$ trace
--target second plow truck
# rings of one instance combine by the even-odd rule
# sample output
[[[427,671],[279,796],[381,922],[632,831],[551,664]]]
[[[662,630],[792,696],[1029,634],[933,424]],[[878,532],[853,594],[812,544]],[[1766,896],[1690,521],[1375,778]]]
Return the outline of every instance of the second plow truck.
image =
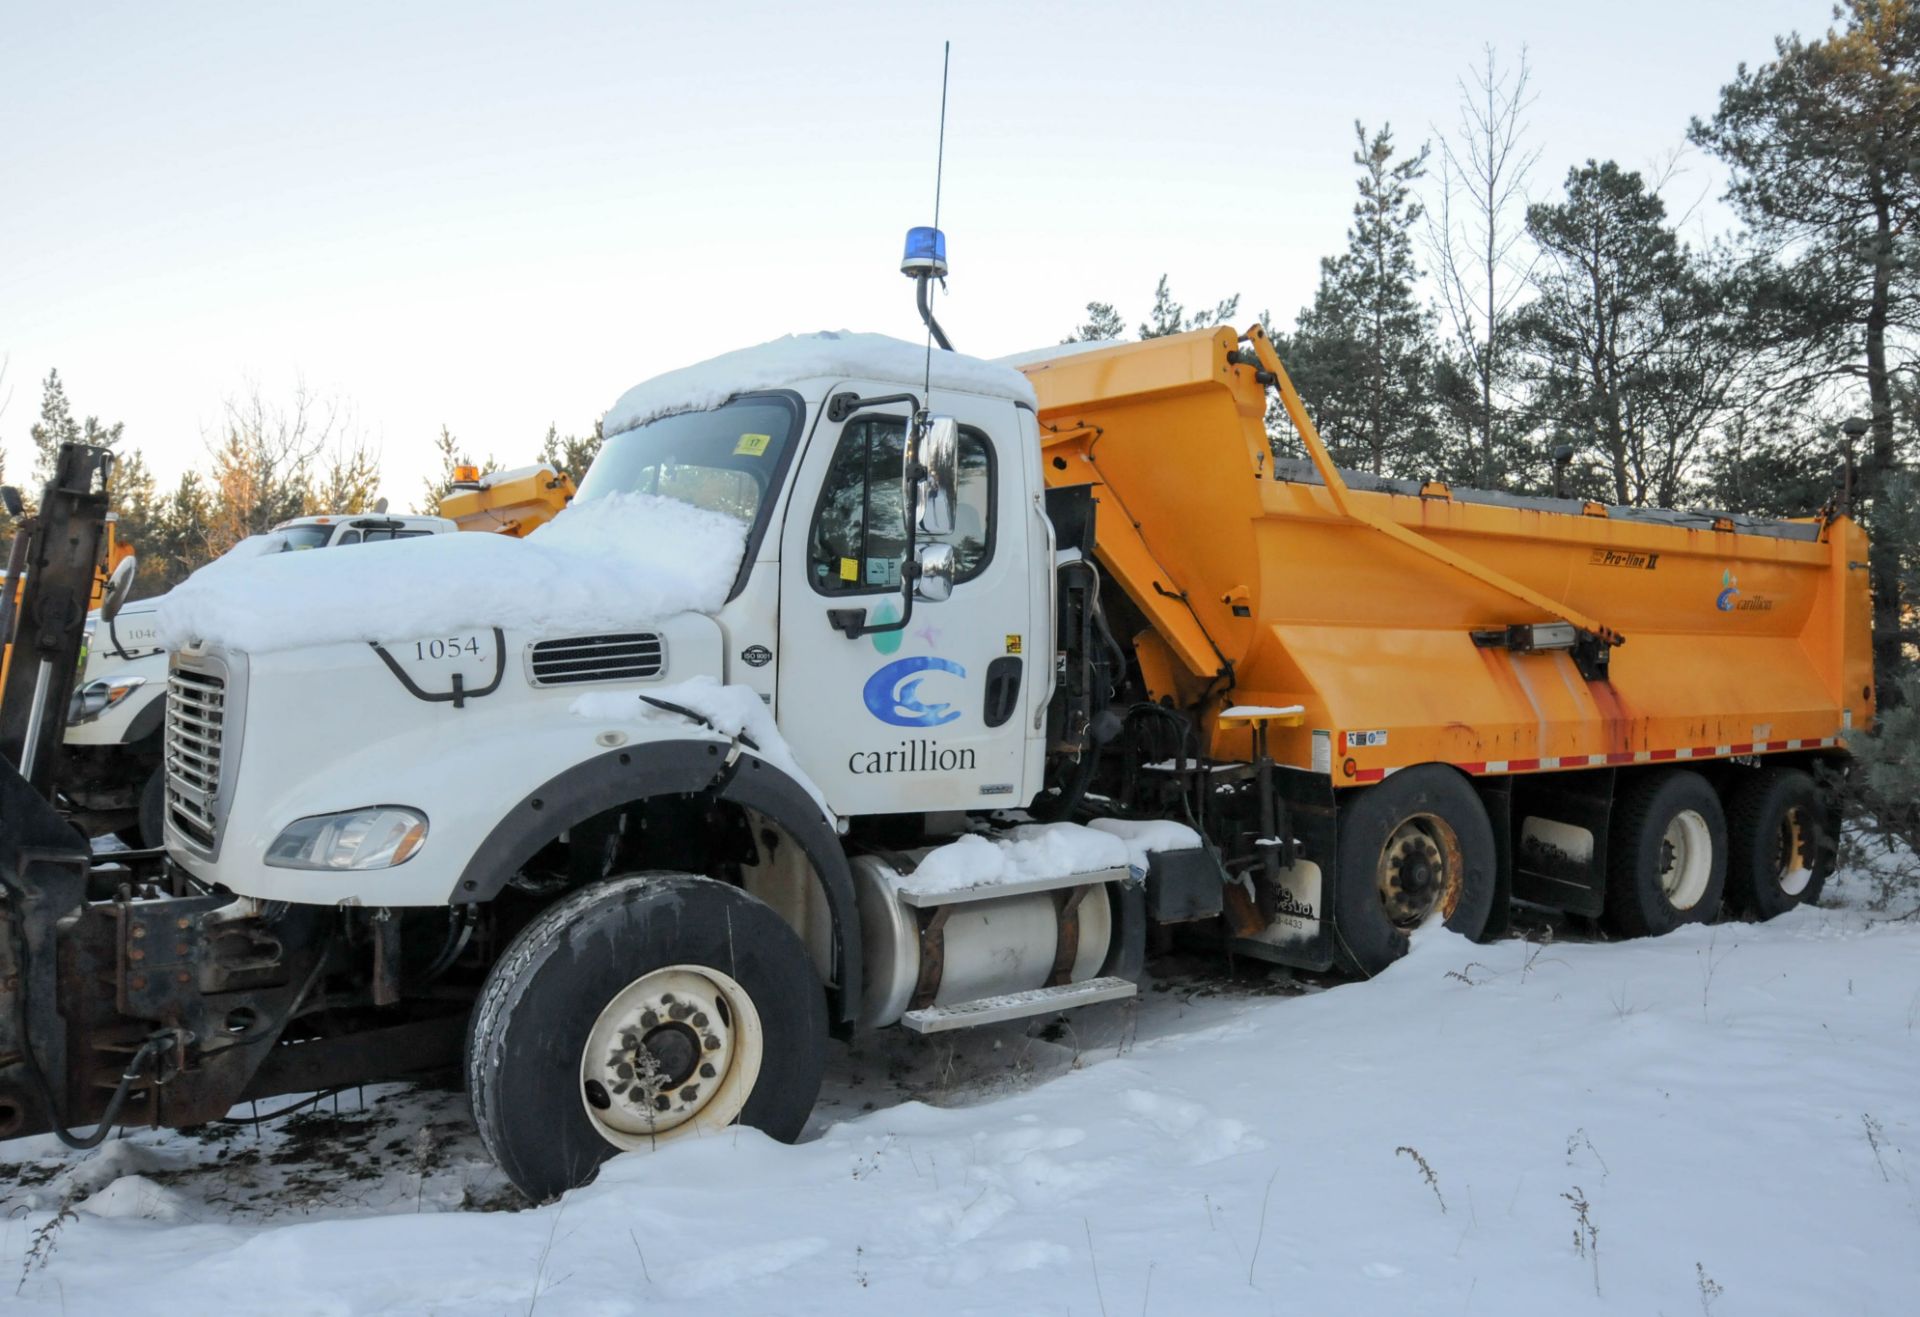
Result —
[[[100,1121],[198,1123],[249,1097],[318,1090],[460,1062],[483,1141],[516,1186],[538,1200],[584,1181],[606,1157],[744,1124],[792,1140],[813,1107],[828,1036],[898,1025],[925,1033],[1131,996],[1155,925],[1200,924],[1228,948],[1297,967],[1380,973],[1430,920],[1479,938],[1500,930],[1511,897],[1605,918],[1623,934],[1655,934],[1732,909],[1763,918],[1816,897],[1833,857],[1836,806],[1822,779],[1870,714],[1865,540],[1844,512],[1783,522],[1608,506],[1365,478],[1335,469],[1263,332],[1213,329],[1003,366],[865,334],[791,337],[656,379],[622,398],[572,508],[524,542],[447,535],[421,545],[218,565],[179,614],[167,722],[166,838],[174,879],[82,900],[86,862],[17,814],[26,793],[9,788],[5,862],[10,1039],[0,1039],[4,1135]],[[1276,390],[1308,457],[1277,459],[1262,423]],[[921,239],[907,267],[924,282],[940,257]]]

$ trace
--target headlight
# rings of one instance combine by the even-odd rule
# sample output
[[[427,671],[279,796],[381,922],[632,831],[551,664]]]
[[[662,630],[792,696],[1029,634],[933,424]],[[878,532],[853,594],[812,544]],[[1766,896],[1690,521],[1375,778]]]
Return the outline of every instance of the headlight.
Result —
[[[428,822],[425,816],[413,810],[396,806],[378,806],[299,819],[284,829],[268,849],[265,861],[268,866],[312,870],[368,870],[390,868],[403,863],[415,854],[426,839]]]
[[[72,725],[89,720],[118,705],[147,682],[145,677],[130,677],[96,679],[75,692],[70,701],[67,722]]]

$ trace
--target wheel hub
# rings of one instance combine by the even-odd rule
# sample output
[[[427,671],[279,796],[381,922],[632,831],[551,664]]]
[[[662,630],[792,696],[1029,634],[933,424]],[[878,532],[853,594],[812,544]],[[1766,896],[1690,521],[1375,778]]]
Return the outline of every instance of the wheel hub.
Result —
[[[1396,927],[1409,930],[1417,927],[1436,911],[1452,904],[1456,864],[1428,827],[1441,826],[1418,819],[1406,822],[1390,836],[1382,852],[1378,881],[1381,899],[1390,920]]]
[[[710,1114],[730,1121],[737,1111],[714,1111],[740,1061],[743,1038],[728,997],[741,993],[736,983],[715,971],[675,966],[641,977],[607,1004],[591,1032],[582,1056],[582,1093],[589,1115],[614,1142],[630,1147]],[[751,1048],[752,1069],[758,1069],[757,1026]]]
[[[1683,808],[1671,818],[1663,832],[1660,848],[1660,870],[1659,881],[1662,892],[1676,910],[1692,910],[1702,900],[1709,885],[1713,860],[1713,843],[1707,823],[1701,813]]]

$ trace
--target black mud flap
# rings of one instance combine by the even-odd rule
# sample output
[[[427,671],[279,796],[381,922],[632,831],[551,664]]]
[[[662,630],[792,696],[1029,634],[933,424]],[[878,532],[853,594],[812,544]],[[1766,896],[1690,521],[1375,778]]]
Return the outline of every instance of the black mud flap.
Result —
[[[1229,945],[1234,954],[1299,969],[1324,972],[1336,963],[1336,933],[1332,919],[1334,884],[1338,879],[1338,808],[1330,775],[1279,765],[1273,769],[1274,787],[1292,827],[1292,864],[1282,870],[1280,889],[1258,906],[1269,918],[1268,926],[1252,936],[1230,938]]]

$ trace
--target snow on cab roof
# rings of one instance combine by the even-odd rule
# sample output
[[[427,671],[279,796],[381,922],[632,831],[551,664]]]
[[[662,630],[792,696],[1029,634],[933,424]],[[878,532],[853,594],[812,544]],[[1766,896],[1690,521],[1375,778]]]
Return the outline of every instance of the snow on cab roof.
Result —
[[[790,386],[800,380],[815,378],[855,378],[896,382],[919,390],[930,366],[926,346],[883,335],[840,331],[790,335],[660,375],[627,391],[605,416],[602,431],[611,436],[671,413],[710,409],[742,393]],[[934,388],[1006,396],[1033,405],[1037,401],[1032,386],[1022,374],[1003,365],[937,349],[931,353],[931,382]]]

